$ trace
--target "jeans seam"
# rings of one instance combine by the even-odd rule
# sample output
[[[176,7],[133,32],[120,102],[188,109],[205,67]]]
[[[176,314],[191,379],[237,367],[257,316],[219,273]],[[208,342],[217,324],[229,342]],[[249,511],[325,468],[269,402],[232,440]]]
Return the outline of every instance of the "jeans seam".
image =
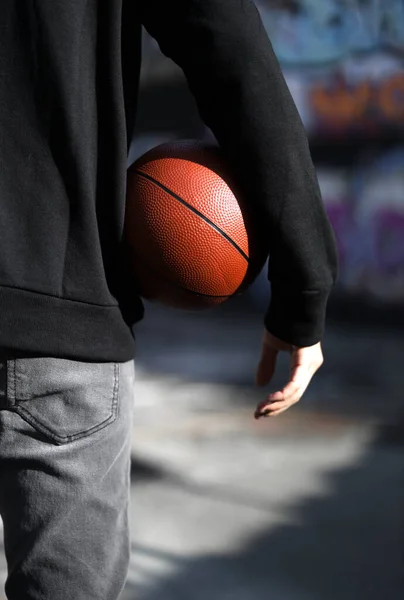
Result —
[[[100,423],[78,433],[71,435],[64,436],[56,434],[32,415],[30,411],[20,404],[10,407],[9,410],[18,414],[31,425],[46,433],[50,438],[56,441],[69,442],[77,440],[77,439],[87,437],[93,433],[106,427],[110,422],[115,420],[117,416],[117,409],[119,397],[119,363],[114,363],[114,380],[113,395],[110,414],[105,420]]]
[[[56,434],[34,417],[32,415],[25,407],[20,406],[16,407],[10,408],[10,410],[18,414],[30,424],[37,428],[41,431],[46,433],[49,437],[56,441],[60,440],[64,442],[74,441],[80,438],[87,437],[96,431],[103,428],[115,418],[113,407],[111,410],[111,414],[103,421],[97,425],[73,435],[63,436]]]

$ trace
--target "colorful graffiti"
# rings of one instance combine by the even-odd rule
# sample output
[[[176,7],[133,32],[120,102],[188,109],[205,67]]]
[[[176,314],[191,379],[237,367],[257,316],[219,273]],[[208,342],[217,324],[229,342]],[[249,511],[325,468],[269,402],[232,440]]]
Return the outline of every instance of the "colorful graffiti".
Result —
[[[385,127],[392,126],[404,127],[404,73],[397,72],[392,75],[373,81],[369,78],[359,81],[350,82],[341,71],[329,81],[325,80],[314,83],[309,92],[310,105],[316,116],[317,128],[321,130],[325,129],[346,135],[349,131],[356,132],[378,130],[381,125]]]
[[[315,65],[340,61],[354,53],[371,52],[384,49],[404,52],[404,0],[257,0],[256,2],[280,62],[286,64],[304,64]]]
[[[314,134],[325,134],[348,135],[352,133],[377,133],[391,127],[404,128],[404,0],[257,0],[256,3],[288,82],[300,79],[306,91],[295,99],[306,127]]]
[[[325,205],[336,235],[340,260],[340,286],[349,292],[366,296],[390,303],[402,303],[404,299],[404,147],[387,152],[359,167],[351,175],[331,169],[331,175],[319,169],[319,178]]]

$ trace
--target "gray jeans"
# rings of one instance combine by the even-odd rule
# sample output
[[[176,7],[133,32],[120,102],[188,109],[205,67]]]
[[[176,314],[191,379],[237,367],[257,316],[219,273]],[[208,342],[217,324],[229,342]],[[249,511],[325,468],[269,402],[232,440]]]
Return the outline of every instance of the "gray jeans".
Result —
[[[130,556],[129,511],[131,437],[134,401],[134,361],[123,363],[88,363],[49,357],[0,359],[0,512],[4,526],[4,543],[8,572],[5,589],[8,600],[118,600],[127,577]]]

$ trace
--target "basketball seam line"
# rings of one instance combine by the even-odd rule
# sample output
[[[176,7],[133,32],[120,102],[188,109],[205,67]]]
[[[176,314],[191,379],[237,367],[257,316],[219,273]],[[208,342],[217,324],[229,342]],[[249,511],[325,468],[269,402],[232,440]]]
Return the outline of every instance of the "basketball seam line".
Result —
[[[186,207],[199,217],[224,237],[241,255],[247,262],[249,265],[249,258],[244,252],[230,236],[228,235],[219,227],[208,218],[199,211],[186,202],[185,200],[149,175],[142,172],[136,169],[135,173],[153,183],[168,193]]]

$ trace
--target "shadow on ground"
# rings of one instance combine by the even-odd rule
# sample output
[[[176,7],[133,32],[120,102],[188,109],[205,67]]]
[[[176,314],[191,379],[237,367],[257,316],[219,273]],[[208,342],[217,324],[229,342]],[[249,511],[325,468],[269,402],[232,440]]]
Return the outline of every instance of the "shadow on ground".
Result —
[[[279,524],[223,553],[186,557],[162,552],[149,547],[133,545],[132,571],[140,558],[146,556],[167,564],[169,573],[156,578],[145,587],[128,583],[124,600],[267,600],[401,600],[404,584],[404,445],[402,437],[395,440],[384,432],[370,444],[360,462],[345,469],[327,475],[327,493],[324,497],[308,499],[292,508],[292,522]],[[164,474],[170,485],[180,487],[189,497],[191,503],[195,496],[206,495],[215,502],[227,504],[229,511],[240,503],[262,511],[270,507],[257,504],[247,497],[237,497],[233,492],[191,484],[185,480]]]

